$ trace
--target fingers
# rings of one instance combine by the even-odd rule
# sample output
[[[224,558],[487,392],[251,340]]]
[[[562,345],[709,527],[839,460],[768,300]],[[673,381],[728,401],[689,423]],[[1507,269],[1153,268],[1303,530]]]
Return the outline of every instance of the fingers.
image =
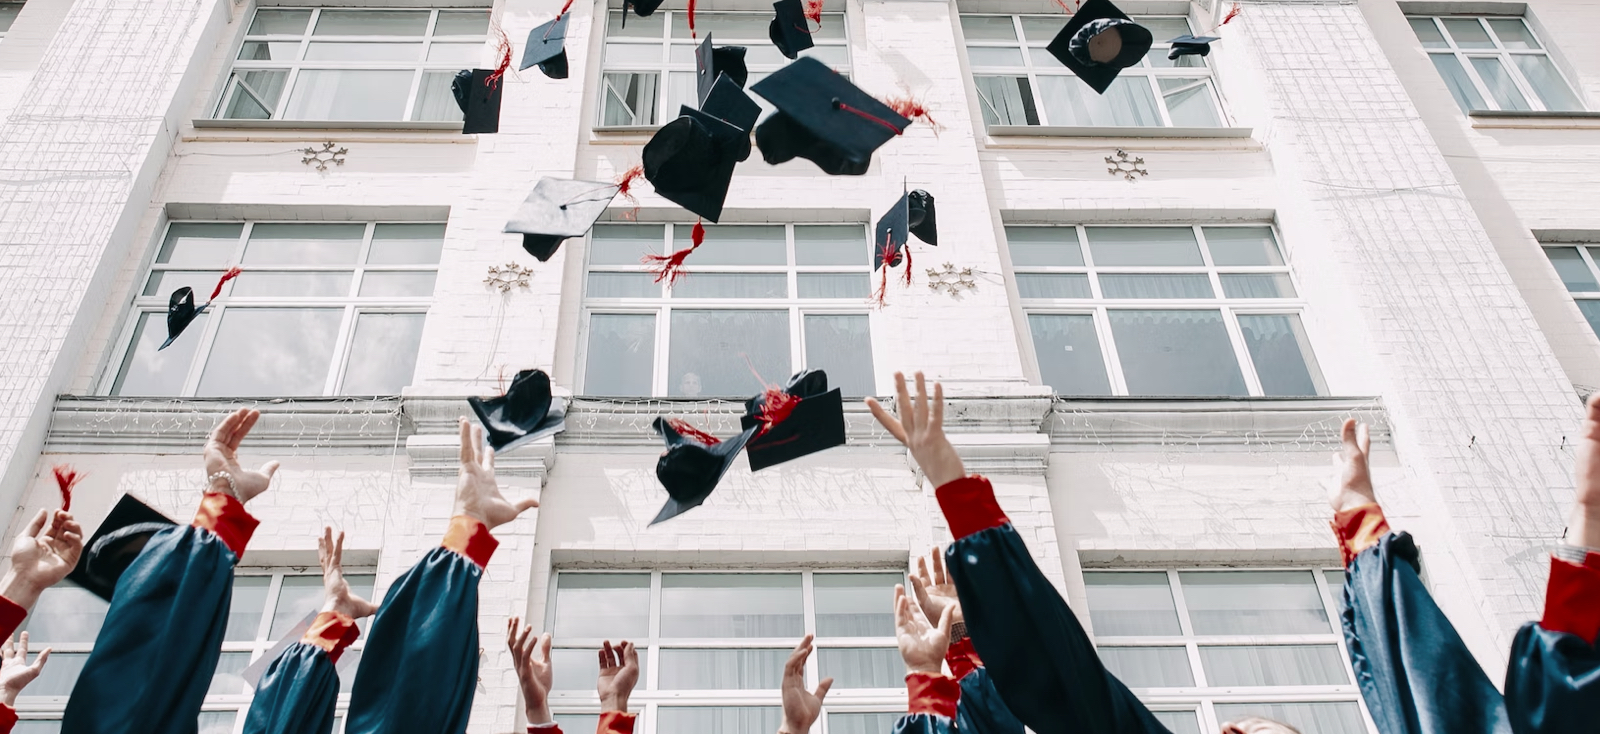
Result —
[[[331,526],[325,526],[323,535],[318,539],[319,562],[326,571],[332,556],[332,530]]]
[[[18,656],[25,660],[28,652],[29,633],[25,631],[20,634],[17,647],[17,652]]]
[[[15,636],[8,636],[4,644],[0,646],[0,659],[8,660],[15,657]]]
[[[822,680],[819,684],[814,693],[819,703],[822,703],[831,687],[833,683],[834,679],[830,677]]]
[[[538,500],[533,498],[528,498],[517,502],[513,507],[518,515],[530,509],[538,508],[540,504]]]
[[[495,452],[492,446],[484,449],[481,455],[481,465],[487,470],[491,472],[495,469]],[[475,434],[480,430],[478,429]]]
[[[917,575],[911,575],[909,579],[916,595],[920,598],[927,594],[927,583],[923,581],[922,577]]]
[[[869,397],[865,401],[873,415],[888,432],[903,444],[907,442],[906,432],[897,419],[890,415],[876,399]]]
[[[939,633],[946,638],[949,637],[953,623],[953,619],[954,605],[943,608],[938,624]]]
[[[1361,454],[1364,459],[1369,457],[1370,449],[1370,433],[1369,426],[1364,423],[1358,423],[1356,431],[1356,438],[1357,446]]]
[[[897,584],[895,590],[895,613],[897,630],[908,630],[911,624],[910,615],[910,610],[903,585]]]
[[[618,667],[617,658],[614,649],[609,641],[604,641],[603,646],[599,652],[600,668],[605,669]]]
[[[345,532],[341,531],[335,536],[332,555],[332,563],[335,568],[342,568],[342,547],[345,536]]]
[[[255,410],[246,409],[241,411],[243,415],[233,432],[227,445],[230,449],[237,450],[240,444],[259,419],[260,413]]]
[[[33,663],[29,667],[33,670],[35,675],[40,674],[53,649],[48,647],[43,650],[41,650]]]
[[[622,656],[624,665],[638,667],[638,652],[635,644],[628,641],[622,641],[623,654]]]
[[[917,423],[912,400],[908,392],[904,374],[896,371],[895,376],[897,401],[897,410],[905,432],[908,437],[915,434]]]
[[[928,426],[929,412],[924,373],[918,370],[915,374],[916,391],[915,420],[917,425],[924,427]]]
[[[907,605],[914,616],[910,619],[911,623],[915,625],[917,620],[922,620],[927,624],[931,626],[934,620],[928,619],[916,595],[905,595]]]
[[[803,667],[812,651],[813,635],[807,634],[796,646],[786,662],[784,673],[786,680],[792,677],[797,679],[802,676]]]
[[[281,465],[277,460],[266,462],[259,470],[259,472],[264,475],[270,484],[270,482]]]
[[[935,546],[930,553],[933,559],[934,571],[934,583],[938,585],[944,585],[950,582],[943,559],[943,553],[939,547]]]
[[[549,633],[544,633],[538,638],[536,650],[540,653],[538,661],[543,664],[549,663],[551,656],[551,650],[553,642],[553,636]]]
[[[931,431],[942,431],[942,427],[944,404],[944,399],[942,387],[942,383],[935,382],[932,410],[928,426]]]
[[[215,427],[208,440],[225,446],[229,445],[233,434],[243,417],[245,409],[241,408],[225,418]]]
[[[519,629],[520,618],[513,616],[507,619],[507,639],[508,649],[513,653],[514,661],[516,660],[517,636]]]
[[[462,417],[459,421],[460,445],[460,462],[464,465],[468,465],[476,462],[476,447],[472,440],[472,434],[470,426],[466,418]]]
[[[927,582],[932,582],[932,577],[929,571],[927,560],[925,557],[917,557],[917,572],[911,577],[914,583],[919,580]]]
[[[45,526],[50,514],[49,509],[41,509],[30,522],[23,534],[29,537],[38,538],[44,536]]]

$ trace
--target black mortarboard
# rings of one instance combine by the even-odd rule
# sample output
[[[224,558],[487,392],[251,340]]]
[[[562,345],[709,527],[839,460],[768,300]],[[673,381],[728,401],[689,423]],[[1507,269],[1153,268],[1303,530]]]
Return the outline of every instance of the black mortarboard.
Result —
[[[792,376],[784,392],[799,399],[790,412],[766,432],[751,439],[745,447],[751,470],[756,471],[846,443],[846,430],[841,389],[828,390],[826,374],[821,370],[806,370]],[[746,415],[741,418],[741,426],[747,429],[762,424],[758,416],[766,404],[766,392],[746,401]]]
[[[908,212],[908,223],[910,232],[929,245],[937,246],[937,238],[934,197],[924,189],[912,190],[907,196]]]
[[[652,426],[664,439],[667,449],[658,460],[656,471],[657,477],[669,494],[669,498],[651,524],[656,524],[672,518],[703,503],[732,464],[737,455],[758,429],[751,427],[728,439],[709,445],[700,440],[685,435],[667,419],[658,416]]]
[[[627,6],[631,6],[636,14],[641,17],[647,17],[653,14],[665,0],[624,0],[624,14],[625,14]]]
[[[66,578],[107,601],[111,600],[120,576],[137,557],[154,534],[178,524],[131,495],[124,494],[86,543],[78,564]]]
[[[910,124],[910,120],[855,86],[848,80],[816,59],[805,57],[791,63],[752,86],[751,90],[769,100],[778,110],[756,129],[756,143],[767,163],[775,165],[800,157],[811,160],[829,175],[862,175],[869,169],[873,151],[900,133]]]
[[[1192,55],[1207,56],[1211,50],[1209,44],[1220,39],[1216,37],[1185,35],[1170,40],[1171,48],[1168,56],[1168,60],[1176,60],[1179,56]]]
[[[553,402],[549,376],[541,370],[520,370],[503,396],[486,399],[469,397],[468,402],[486,429],[488,443],[497,451],[511,450],[524,443],[562,431],[565,427],[565,405]]]
[[[1103,94],[1117,76],[1121,69],[1137,65],[1149,50],[1153,40],[1150,31],[1135,23],[1108,0],[1086,0],[1047,47],[1048,52],[1097,92]]]
[[[746,48],[741,46],[713,47],[712,34],[708,32],[707,38],[696,48],[697,84],[697,99],[702,107],[714,84],[721,74],[726,74],[735,85],[742,88],[748,79],[748,72],[745,60]]]
[[[723,73],[713,87],[700,111],[683,105],[679,117],[661,128],[646,145],[642,154],[644,174],[661,196],[714,223],[719,219],[736,164],[748,158],[750,153],[749,128],[759,116],[759,106]]]
[[[620,190],[618,184],[544,177],[540,180],[513,217],[504,227],[503,232],[523,234],[523,248],[542,262],[551,258],[564,239],[582,236],[588,232]]]
[[[901,249],[907,245],[909,234],[915,234],[930,245],[937,245],[933,217],[933,197],[921,189],[904,194],[877,222],[873,242],[874,270],[882,267],[886,259],[890,267],[897,267],[901,260]]]
[[[208,305],[196,308],[194,304],[194,295],[191,287],[185,286],[174,291],[169,298],[169,308],[167,314],[167,325],[168,337],[161,345],[157,351],[163,350],[172,344],[199,314],[203,312]]]
[[[798,52],[814,47],[814,45],[805,15],[802,0],[779,0],[773,4],[776,16],[769,26],[769,38],[784,56],[792,60],[797,58]]]
[[[568,15],[563,13],[551,21],[537,27],[530,31],[523,56],[518,70],[525,70],[537,64],[542,72],[551,79],[565,79],[568,75],[568,66],[564,43],[568,20]]]
[[[490,77],[496,73],[493,69],[474,69],[459,71],[452,82],[452,92],[465,117],[462,134],[485,133],[497,133],[504,76],[497,77],[491,82]]]

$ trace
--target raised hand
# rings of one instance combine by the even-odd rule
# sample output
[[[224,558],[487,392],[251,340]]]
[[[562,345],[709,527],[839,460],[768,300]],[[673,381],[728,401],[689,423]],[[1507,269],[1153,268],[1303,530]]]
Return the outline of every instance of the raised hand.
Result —
[[[948,649],[954,607],[945,608],[935,625],[930,623],[913,596],[906,594],[903,584],[895,587],[896,637],[908,673],[941,673],[945,653]]]
[[[491,529],[515,519],[521,512],[540,506],[536,499],[528,498],[513,504],[503,497],[496,481],[494,467],[494,450],[484,443],[483,429],[465,418],[460,418],[460,469],[454,514],[465,514],[481,521]]]
[[[1576,489],[1575,503],[1569,519],[1566,543],[1600,549],[1600,392],[1589,398],[1585,410],[1585,418],[1581,426],[1576,443],[1575,481]]]
[[[13,706],[21,690],[39,676],[51,652],[50,647],[40,651],[32,664],[27,663],[28,633],[22,631],[19,644],[10,636],[0,648],[0,696],[6,706]]]
[[[814,692],[806,689],[804,683],[804,670],[806,662],[813,649],[813,635],[806,635],[796,647],[785,665],[781,689],[782,693],[783,723],[777,734],[807,734],[820,715],[824,700],[833,682],[832,678],[822,679]]]
[[[597,692],[601,700],[602,712],[616,711],[626,713],[628,708],[628,699],[639,678],[638,652],[634,644],[623,640],[613,647],[609,641],[605,641],[599,653],[600,672],[597,681]]]
[[[923,373],[915,373],[917,395],[914,403],[908,392],[904,375],[895,373],[898,419],[891,415],[874,398],[867,398],[866,402],[874,416],[892,435],[906,446],[930,482],[937,487],[965,476],[964,468],[959,457],[942,430],[944,400],[941,385],[936,382],[931,408],[928,400]]]
[[[507,632],[509,646],[524,698],[527,721],[530,725],[550,723],[553,719],[548,707],[548,695],[553,686],[553,667],[551,661],[552,636],[547,633],[535,636],[531,626],[523,625],[520,618],[513,617],[508,620]]]
[[[335,536],[331,527],[325,527],[324,534],[318,541],[319,561],[323,570],[326,602],[321,610],[341,613],[353,619],[359,619],[375,614],[377,607],[370,602],[354,594],[342,572],[342,546],[345,534],[341,531]]]
[[[84,544],[82,528],[67,511],[41,509],[23,531],[14,540],[11,551],[11,568],[0,582],[0,595],[25,608],[32,608],[42,591],[60,581],[73,570],[80,558]]]
[[[939,619],[947,608],[953,608],[952,617],[953,623],[963,622],[958,596],[953,581],[947,573],[942,559],[943,555],[938,547],[934,547],[928,556],[917,558],[917,570],[909,577],[919,606],[931,625]]]
[[[1341,452],[1332,459],[1341,471],[1340,481],[1330,494],[1330,504],[1336,512],[1376,502],[1375,491],[1372,484],[1369,465],[1370,441],[1368,426],[1353,419],[1346,419],[1341,428]]]
[[[260,418],[259,410],[240,409],[227,417],[213,430],[203,450],[204,462],[210,491],[228,494],[244,503],[267,490],[273,476],[279,467],[279,461],[269,461],[258,470],[244,470],[238,461],[237,450],[241,442]]]

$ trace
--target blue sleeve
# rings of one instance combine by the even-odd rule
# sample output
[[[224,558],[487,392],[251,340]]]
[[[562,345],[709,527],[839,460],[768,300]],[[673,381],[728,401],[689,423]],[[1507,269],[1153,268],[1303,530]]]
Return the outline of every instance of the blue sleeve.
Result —
[[[1535,623],[1529,623],[1520,630],[1513,643],[1505,686],[1505,700],[1515,734],[1564,734],[1568,732],[1592,731],[1600,727],[1600,651],[1573,634],[1550,631]]]
[[[338,675],[333,662],[322,648],[301,641],[290,647],[272,663],[262,678],[251,704],[243,729],[243,734],[329,734],[333,726],[339,686]]]
[[[961,692],[956,717],[956,728],[963,734],[1024,734],[1024,727],[1006,705],[994,687],[992,680],[986,668],[979,667],[960,679]]]
[[[957,730],[950,718],[936,714],[924,713],[910,713],[901,717],[896,723],[891,734],[954,734]]]

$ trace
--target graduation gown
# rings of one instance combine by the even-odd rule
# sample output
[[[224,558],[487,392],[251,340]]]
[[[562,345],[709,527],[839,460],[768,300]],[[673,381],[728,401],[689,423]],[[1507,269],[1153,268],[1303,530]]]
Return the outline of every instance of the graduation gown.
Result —
[[[245,721],[243,734],[327,734],[332,731],[339,688],[338,674],[335,665],[343,651],[359,637],[359,631],[353,619],[339,612],[321,612],[298,643],[286,649],[269,667],[261,679]]]
[[[637,714],[614,712],[603,712],[600,716],[597,727],[597,734],[633,734]],[[530,725],[527,730],[529,734],[564,734],[558,722],[546,725]],[[586,734],[580,731],[572,734]]]
[[[924,673],[909,673],[906,677],[908,692],[908,713],[897,721],[891,734],[953,734],[958,731],[955,721],[962,689],[956,678],[940,674]]]
[[[206,493],[191,527],[175,527],[156,533],[120,578],[101,631],[72,691],[61,725],[62,734],[193,734],[204,697],[218,662],[231,599],[233,571],[258,523],[238,500],[223,494]]]
[[[1024,727],[1009,710],[995,689],[992,680],[973,646],[969,636],[951,646],[946,655],[946,662],[955,678],[959,681],[960,691],[956,715],[956,729],[964,734],[1024,734]]]
[[[8,638],[15,632],[27,615],[26,609],[7,598],[0,596],[0,636]],[[9,734],[18,720],[18,715],[12,706],[0,703],[0,734]]]
[[[1070,608],[1039,570],[1023,542],[997,504],[989,481],[975,474],[946,484],[936,489],[936,497],[956,540],[946,551],[946,564],[954,580],[971,640],[1004,704],[1017,719],[1038,734],[1171,734],[1100,661],[1089,638]]]
[[[1506,704],[1515,734],[1552,734],[1593,730],[1600,719],[1600,654],[1595,643],[1600,631],[1600,553],[1584,553],[1582,563],[1552,557],[1545,609],[1541,622],[1524,625],[1514,640],[1504,688]]]

